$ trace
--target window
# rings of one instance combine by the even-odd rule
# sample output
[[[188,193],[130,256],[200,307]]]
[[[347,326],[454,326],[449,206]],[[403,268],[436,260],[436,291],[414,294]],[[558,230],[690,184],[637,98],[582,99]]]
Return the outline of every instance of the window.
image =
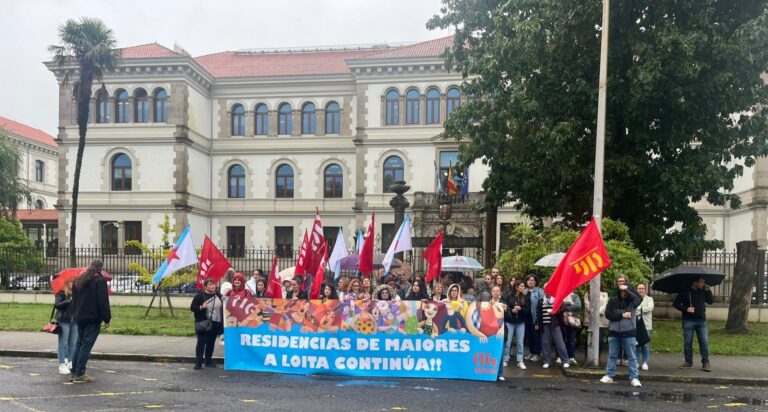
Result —
[[[46,257],[56,257],[58,254],[58,225],[46,225]]]
[[[395,231],[394,224],[383,223],[381,226],[381,250],[388,250],[393,239],[394,239]]]
[[[408,91],[406,95],[406,124],[419,124],[419,92],[413,88],[412,90]]]
[[[126,221],[123,222],[125,229],[125,241],[133,241],[142,242],[142,221]],[[124,250],[125,254],[132,255],[137,255],[142,253],[141,249],[134,246],[125,246]]]
[[[306,103],[302,108],[302,134],[316,134],[316,114],[315,105],[312,103]]]
[[[28,239],[33,243],[35,247],[40,248],[43,246],[43,229],[42,225],[24,225],[24,231]]]
[[[44,209],[44,204],[42,200],[41,199],[37,199],[35,202],[34,207],[36,209]]]
[[[328,254],[330,255],[332,251],[335,246],[336,242],[339,232],[339,226],[323,226],[323,233],[328,249]]]
[[[255,135],[267,135],[269,130],[268,123],[268,110],[266,104],[258,104],[255,109]]]
[[[276,171],[276,182],[275,180],[276,194],[277,198],[294,198],[294,172],[292,167],[286,164],[283,164],[278,167]]]
[[[45,165],[43,161],[39,160],[35,160],[35,181],[40,182],[44,182],[45,178]]]
[[[436,124],[440,123],[440,114],[439,110],[440,104],[440,92],[434,88],[427,91],[426,98],[426,124]]]
[[[342,198],[343,182],[343,177],[342,168],[336,164],[331,164],[324,169],[324,198]]]
[[[325,134],[340,134],[340,108],[339,104],[335,102],[332,102],[326,105],[326,121]]]
[[[291,105],[287,103],[283,103],[283,104],[279,106],[278,115],[278,135],[288,135],[292,134],[292,109]]]
[[[276,253],[278,257],[287,258],[293,258],[293,227],[275,227],[275,247]]]
[[[392,193],[391,185],[396,181],[400,181],[404,180],[404,164],[402,159],[397,156],[390,156],[385,160],[383,170],[383,188],[384,193]]]
[[[244,257],[245,245],[245,226],[227,226],[227,253],[228,257],[240,258]]]
[[[114,191],[128,191],[132,190],[132,166],[130,158],[125,153],[119,153],[114,156],[111,163],[112,189]]]
[[[386,114],[385,125],[399,125],[399,106],[400,94],[394,90],[390,90],[386,95]]]
[[[129,118],[129,108],[128,93],[124,90],[120,89],[115,95],[115,115],[116,123],[128,123],[130,119]]]
[[[460,106],[461,102],[460,103],[460,98],[461,94],[458,88],[454,87],[449,88],[446,94],[446,100],[447,104],[446,116],[450,116],[451,113]]]
[[[160,88],[155,91],[154,98],[155,101],[154,106],[155,107],[154,114],[154,122],[167,122],[169,109],[168,104],[168,97],[167,93],[164,89]]]
[[[139,123],[145,123],[149,122],[149,104],[147,92],[144,89],[140,88],[135,91],[134,96],[134,122]]]
[[[104,89],[97,91],[96,104],[96,123],[109,123],[111,120],[111,108],[112,108],[109,96]]]
[[[228,180],[229,184],[228,195],[229,198],[245,198],[245,169],[240,165],[234,165],[229,168],[228,173]]]
[[[231,112],[231,136],[243,136],[245,133],[245,110],[243,106],[239,104],[237,104],[232,107]]]
[[[458,151],[442,151],[440,154],[439,177],[441,186],[443,191],[447,191],[447,186],[448,172],[449,168],[453,168],[454,183],[459,194],[463,193],[464,186],[468,184],[468,170],[465,168],[459,168]]]
[[[103,254],[117,254],[118,244],[118,223],[114,221],[100,221],[101,233],[101,246]]]

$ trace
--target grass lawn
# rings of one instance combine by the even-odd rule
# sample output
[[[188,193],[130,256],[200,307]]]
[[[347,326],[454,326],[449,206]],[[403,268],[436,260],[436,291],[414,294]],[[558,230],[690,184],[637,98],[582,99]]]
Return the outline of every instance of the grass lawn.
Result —
[[[741,355],[768,356],[768,323],[750,323],[747,328],[751,331],[747,334],[737,335],[726,334],[724,330],[725,322],[708,321],[709,333],[709,349],[711,354],[720,355]],[[654,319],[651,346],[651,352],[682,353],[683,340],[681,322],[680,320],[668,320]],[[694,335],[694,351],[698,353],[698,344]]]

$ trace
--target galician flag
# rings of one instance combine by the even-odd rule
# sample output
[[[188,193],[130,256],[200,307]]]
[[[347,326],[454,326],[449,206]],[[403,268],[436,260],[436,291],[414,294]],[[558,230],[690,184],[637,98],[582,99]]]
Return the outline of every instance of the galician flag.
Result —
[[[181,234],[174,245],[167,258],[159,268],[152,279],[152,283],[156,284],[166,277],[172,274],[178,270],[184,267],[197,264],[198,260],[197,256],[190,232],[190,226],[188,225]]]
[[[334,273],[334,279],[339,279],[341,272],[340,260],[348,255],[347,249],[345,243],[341,227],[340,226],[333,250],[329,259],[329,267]]]
[[[412,238],[409,215],[406,215],[390,246],[382,262],[385,274],[389,272],[395,253],[406,251],[412,248]]]

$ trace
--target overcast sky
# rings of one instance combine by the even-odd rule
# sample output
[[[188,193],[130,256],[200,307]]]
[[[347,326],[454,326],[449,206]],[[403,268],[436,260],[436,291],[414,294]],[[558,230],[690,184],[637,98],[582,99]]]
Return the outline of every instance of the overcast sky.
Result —
[[[428,31],[425,26],[426,21],[440,10],[441,0],[316,0],[248,1],[216,0],[212,1],[150,0],[115,1],[110,0],[4,0],[0,20],[0,115],[40,128],[55,137],[57,130],[57,86],[53,75],[42,65],[49,57],[47,46],[58,42],[57,27],[67,19],[85,16],[101,18],[114,32],[120,47],[157,42],[171,49],[176,42],[194,56],[227,50],[308,46],[323,46],[395,42],[423,41],[452,34],[448,31]]]

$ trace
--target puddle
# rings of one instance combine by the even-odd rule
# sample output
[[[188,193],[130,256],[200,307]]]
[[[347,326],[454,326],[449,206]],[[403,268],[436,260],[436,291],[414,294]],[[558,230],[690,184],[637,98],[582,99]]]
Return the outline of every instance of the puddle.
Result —
[[[599,394],[604,394],[623,397],[629,399],[635,399],[644,401],[653,400],[675,403],[690,403],[700,399],[708,399],[719,398],[727,400],[730,403],[735,403],[753,406],[768,406],[768,399],[745,397],[736,397],[717,395],[688,393],[686,392],[655,392],[623,391],[592,390],[581,389],[580,391],[584,393]]]

